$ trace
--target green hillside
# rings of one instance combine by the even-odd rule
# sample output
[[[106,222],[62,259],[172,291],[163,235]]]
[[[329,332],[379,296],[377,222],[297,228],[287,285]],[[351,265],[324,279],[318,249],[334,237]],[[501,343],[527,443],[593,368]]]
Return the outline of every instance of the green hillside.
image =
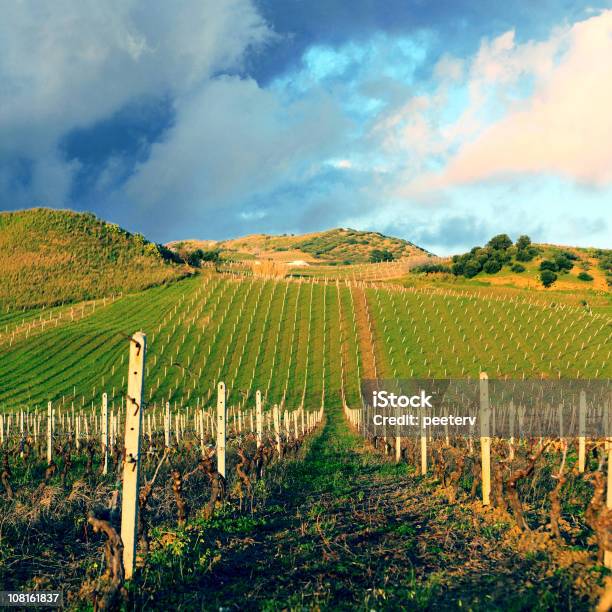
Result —
[[[40,405],[48,400],[89,405],[98,402],[105,391],[117,402],[125,395],[125,360],[128,335],[141,328],[148,334],[147,399],[154,403],[169,400],[180,405],[209,404],[217,381],[226,381],[230,404],[252,403],[256,389],[261,389],[267,404],[282,403],[290,407],[341,406],[343,396],[349,405],[359,405],[359,379],[376,377],[476,377],[482,369],[497,377],[611,377],[609,348],[610,328],[609,317],[571,306],[533,303],[527,300],[402,289],[367,287],[351,283],[330,283],[234,277],[207,271],[195,277],[130,295],[77,312],[75,317],[66,316],[66,308],[50,312],[30,326],[27,322],[0,331],[0,401],[7,407]]]
[[[176,279],[187,274],[186,268],[170,262],[168,250],[145,240],[140,234],[131,234],[116,225],[103,222],[91,214],[39,208],[21,211],[0,213],[0,304],[3,310],[85,300],[144,288]]]

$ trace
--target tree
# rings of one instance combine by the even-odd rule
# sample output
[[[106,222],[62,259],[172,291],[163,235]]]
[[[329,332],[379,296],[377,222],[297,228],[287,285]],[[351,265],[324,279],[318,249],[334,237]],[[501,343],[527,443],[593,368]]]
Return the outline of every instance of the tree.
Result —
[[[540,274],[540,279],[543,286],[547,288],[551,286],[557,279],[557,274],[549,269],[543,269]]]
[[[537,250],[533,247],[528,247],[526,248],[517,250],[516,256],[516,260],[522,262],[527,262],[532,260],[535,256],[537,254]]]
[[[455,276],[459,276],[464,274],[465,270],[465,265],[463,261],[456,260],[452,265],[451,270],[451,271]]]
[[[203,261],[217,263],[220,258],[220,251],[218,250],[203,251],[202,249],[197,249],[188,253],[186,260],[189,265],[195,267],[200,267]]]
[[[521,273],[525,271],[525,267],[522,265],[518,263],[516,263],[511,266],[511,271],[517,273]]]
[[[522,235],[516,240],[515,245],[519,251],[525,250],[529,247],[531,246],[531,240],[529,236],[525,235]]]
[[[477,275],[482,269],[480,264],[478,261],[471,259],[465,264],[464,269],[464,274],[467,278],[471,278]]]
[[[498,250],[506,250],[512,246],[512,241],[507,234],[499,234],[490,239],[487,244],[490,248]]]
[[[370,262],[374,263],[392,261],[394,260],[394,254],[387,250],[373,249],[370,254]]]
[[[549,270],[547,271],[557,272],[559,268],[558,267],[556,262],[548,260],[543,260],[540,264],[540,271],[544,271]]]
[[[589,274],[588,273],[583,271],[584,272],[580,272],[577,277],[581,280],[584,281],[592,281],[593,279],[593,277]]]
[[[492,258],[487,260],[483,267],[484,272],[490,274],[494,274],[500,271],[502,267],[501,263],[497,258]]]
[[[554,256],[554,261],[559,271],[570,271],[573,267],[573,263],[570,258],[569,259],[565,253],[560,253]]]

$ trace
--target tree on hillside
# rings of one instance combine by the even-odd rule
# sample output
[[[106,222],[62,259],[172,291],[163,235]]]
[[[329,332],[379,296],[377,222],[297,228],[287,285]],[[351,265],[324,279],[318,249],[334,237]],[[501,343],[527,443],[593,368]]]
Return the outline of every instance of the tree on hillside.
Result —
[[[530,237],[526,235],[521,235],[517,240],[515,244],[516,250],[516,261],[521,262],[526,262],[530,261],[537,255],[538,249],[533,246]]]
[[[496,250],[506,250],[512,246],[512,241],[507,234],[499,234],[490,239],[486,246]]]
[[[524,250],[530,247],[531,245],[531,240],[529,236],[525,235],[522,235],[516,240],[515,245],[518,251],[523,250]]]
[[[549,269],[543,269],[540,274],[540,279],[543,286],[547,288],[551,286],[557,279],[557,274]]]
[[[393,253],[385,249],[373,249],[370,254],[370,262],[375,263],[393,261],[394,257]]]
[[[496,258],[492,258],[487,260],[483,267],[484,272],[490,274],[494,274],[500,271],[502,267],[502,263]]]
[[[194,267],[200,267],[202,262],[210,262],[217,263],[220,258],[220,250],[215,250],[205,251],[201,249],[197,249],[187,254],[187,263]]]

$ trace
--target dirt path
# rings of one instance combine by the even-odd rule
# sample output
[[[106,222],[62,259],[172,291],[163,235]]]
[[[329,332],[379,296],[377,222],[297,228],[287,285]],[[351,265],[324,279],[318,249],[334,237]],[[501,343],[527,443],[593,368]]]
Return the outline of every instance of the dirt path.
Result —
[[[484,526],[468,505],[450,505],[434,491],[433,483],[410,474],[406,465],[396,466],[365,447],[361,439],[351,432],[339,411],[329,411],[325,427],[308,448],[304,461],[290,462],[283,479],[283,486],[268,503],[263,523],[250,533],[238,535],[224,542],[218,562],[198,583],[196,589],[186,591],[177,585],[176,596],[169,605],[181,609],[232,610],[326,609],[330,610],[417,609],[548,609],[584,609],[586,604],[576,598],[563,573],[548,571],[542,561],[500,545],[500,528]]]

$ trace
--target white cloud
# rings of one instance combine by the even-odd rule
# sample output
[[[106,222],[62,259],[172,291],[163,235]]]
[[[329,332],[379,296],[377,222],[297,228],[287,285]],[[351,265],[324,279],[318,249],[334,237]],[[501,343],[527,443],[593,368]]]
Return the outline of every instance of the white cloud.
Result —
[[[477,182],[494,177],[525,174],[555,175],[583,184],[599,187],[612,185],[612,78],[612,11],[606,11],[584,21],[554,32],[549,39],[541,43],[516,44],[512,31],[490,42],[485,41],[471,65],[469,82],[470,106],[455,124],[445,127],[439,135],[448,148],[458,143],[458,153],[448,156],[443,171],[408,178],[408,186],[403,193],[425,192],[454,185]],[[492,99],[497,109],[505,109],[501,116],[488,121],[486,109]],[[530,95],[521,95],[520,81],[523,77],[532,80]]]
[[[287,106],[281,103],[276,93],[259,87],[254,80],[235,77],[224,77],[211,80],[178,105],[176,123],[163,140],[152,147],[150,156],[135,172],[122,191],[133,202],[138,202],[142,207],[155,209],[171,201],[175,214],[190,213],[206,216],[213,210],[228,210],[243,199],[265,193],[282,183],[307,178],[312,172],[312,164],[318,165],[317,160],[335,149],[346,123],[332,98],[322,93],[312,95],[305,100]]]
[[[250,0],[188,0],[178,3],[160,1],[112,0],[106,2],[58,0],[50,4],[29,0],[4,4],[0,24],[0,164],[21,157],[32,160],[33,182],[53,179],[45,168],[56,165],[62,184],[71,178],[72,167],[63,161],[57,150],[58,140],[72,129],[86,126],[110,116],[128,103],[143,96],[185,96],[216,72],[238,67],[248,46],[263,44],[272,34]],[[64,203],[49,198],[48,202],[56,205]],[[67,190],[57,189],[57,198]]]

